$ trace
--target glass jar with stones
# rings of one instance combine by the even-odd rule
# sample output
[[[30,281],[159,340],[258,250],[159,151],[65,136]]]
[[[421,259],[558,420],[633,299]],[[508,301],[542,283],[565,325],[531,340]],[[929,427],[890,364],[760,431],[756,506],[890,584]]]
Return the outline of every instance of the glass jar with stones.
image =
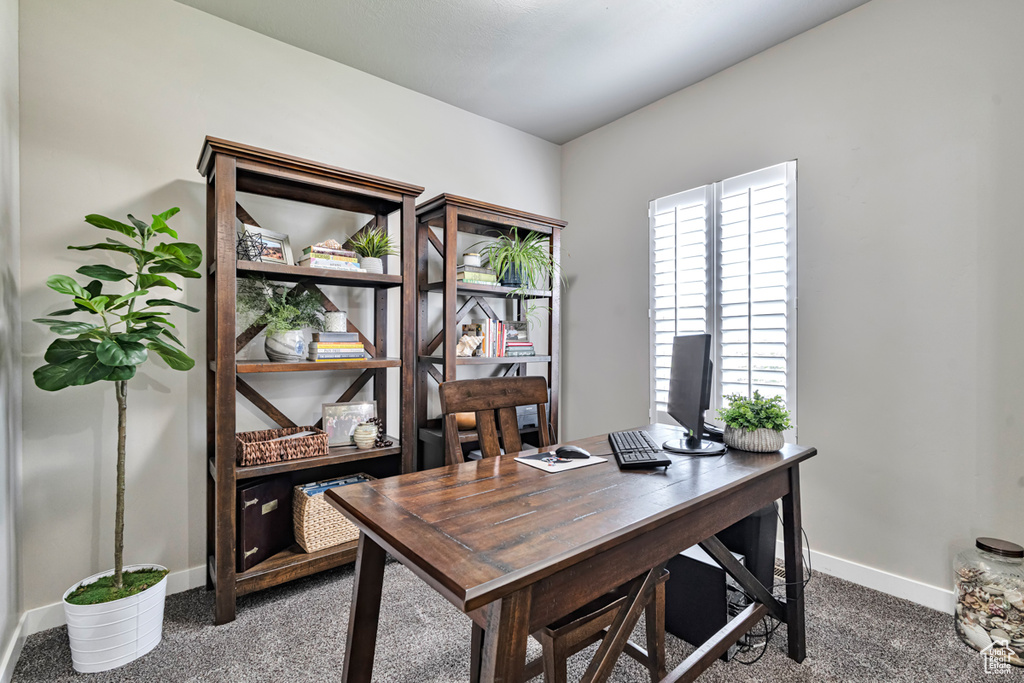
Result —
[[[978,538],[974,547],[957,554],[954,562],[956,602],[954,620],[957,633],[965,643],[976,650],[1000,656],[1014,666],[1024,667],[1024,547],[1007,541],[991,538]]]

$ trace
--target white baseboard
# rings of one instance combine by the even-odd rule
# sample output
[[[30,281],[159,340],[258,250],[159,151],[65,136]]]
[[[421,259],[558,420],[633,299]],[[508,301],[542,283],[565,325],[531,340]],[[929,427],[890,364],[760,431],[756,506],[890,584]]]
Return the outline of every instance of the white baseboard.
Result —
[[[26,615],[22,614],[12,634],[8,643],[2,645],[2,654],[0,654],[0,683],[10,683],[13,677],[14,670],[27,636],[24,628],[26,621]]]
[[[811,550],[810,557],[813,570],[839,578],[946,613],[952,614],[954,610],[953,591],[931,585],[847,560]],[[777,557],[784,557],[783,541],[778,541]]]
[[[28,610],[23,617],[24,626],[23,631],[24,637],[53,628],[65,625],[65,616],[62,603],[59,601],[48,605]],[[200,566],[169,573],[167,577],[167,595],[180,592],[205,585],[205,567]],[[1,679],[0,683],[5,683]]]

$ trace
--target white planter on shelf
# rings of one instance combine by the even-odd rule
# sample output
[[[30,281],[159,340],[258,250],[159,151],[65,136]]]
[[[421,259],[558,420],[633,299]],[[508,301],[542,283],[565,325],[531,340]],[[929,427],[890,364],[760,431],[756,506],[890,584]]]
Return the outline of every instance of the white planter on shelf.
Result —
[[[284,332],[267,333],[264,345],[265,352],[269,360],[276,362],[297,362],[307,360],[307,349],[305,336],[302,330],[289,330]]]
[[[166,592],[166,576],[157,583],[138,594],[117,600],[93,605],[74,605],[66,601],[67,596],[80,586],[114,574],[113,569],[93,575],[65,591],[63,603],[66,619],[74,669],[81,673],[101,672],[121,666],[143,656],[155,648],[161,642],[163,617]],[[167,570],[160,565],[132,565],[123,567],[125,572],[146,569]]]
[[[727,425],[725,428],[724,437],[725,444],[731,448],[753,452],[772,452],[780,450],[784,444],[784,438],[782,432],[761,428],[754,430],[747,430],[740,428],[734,428]]]
[[[383,274],[383,263],[381,258],[373,257],[360,257],[360,267],[370,273]]]

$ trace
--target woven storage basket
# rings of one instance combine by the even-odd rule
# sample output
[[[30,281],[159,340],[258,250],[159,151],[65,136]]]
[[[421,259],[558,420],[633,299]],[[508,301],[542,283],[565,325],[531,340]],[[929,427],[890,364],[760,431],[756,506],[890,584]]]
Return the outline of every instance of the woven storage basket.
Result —
[[[236,458],[238,466],[247,466],[264,464],[288,460],[307,458],[328,454],[328,435],[323,431],[313,426],[301,426],[297,427],[236,433]],[[315,433],[309,436],[273,441],[275,438],[310,430]]]
[[[296,486],[293,495],[293,516],[295,541],[308,553],[314,552],[357,539],[359,535],[359,528],[327,501],[323,492],[310,496],[303,492],[301,486]],[[361,477],[363,481],[372,481],[374,477],[364,474],[357,474],[349,478]]]

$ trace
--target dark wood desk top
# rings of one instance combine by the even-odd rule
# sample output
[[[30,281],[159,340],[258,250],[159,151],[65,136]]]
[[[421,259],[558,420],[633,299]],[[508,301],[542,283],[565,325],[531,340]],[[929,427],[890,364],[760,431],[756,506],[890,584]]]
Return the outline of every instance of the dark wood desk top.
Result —
[[[800,462],[816,454],[816,449],[787,444],[781,452],[760,454],[731,450],[720,456],[671,455],[673,463],[669,469],[622,471],[616,465],[605,434],[572,442],[599,456],[608,456],[609,462],[553,474],[516,462],[509,456],[418,472],[328,491],[326,496],[378,542],[400,554],[420,576],[464,611],[474,610],[534,582],[704,506],[758,478]],[[658,442],[683,435],[681,429],[665,425],[643,426]]]

